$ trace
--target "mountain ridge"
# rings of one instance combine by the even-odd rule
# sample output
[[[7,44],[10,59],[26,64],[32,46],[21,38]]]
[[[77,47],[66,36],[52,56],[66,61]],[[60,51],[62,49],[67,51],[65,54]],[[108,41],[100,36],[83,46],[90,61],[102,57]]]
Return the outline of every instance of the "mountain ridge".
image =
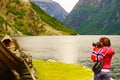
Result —
[[[73,9],[70,14],[69,14],[64,22],[65,25],[70,26],[80,34],[84,34],[93,35],[97,34],[101,35],[99,34],[108,35],[119,35],[120,33],[120,27],[119,29],[120,21],[120,7],[119,9],[120,2],[116,0],[85,0],[85,1],[79,0],[79,1]],[[82,1],[82,3],[80,2]]]
[[[40,1],[36,0],[32,0],[32,2],[33,2],[42,8],[42,9],[53,17],[54,17],[60,21],[63,22],[63,21],[66,17],[68,14],[63,8],[63,7],[60,6],[60,4],[54,1],[50,0],[38,0]]]

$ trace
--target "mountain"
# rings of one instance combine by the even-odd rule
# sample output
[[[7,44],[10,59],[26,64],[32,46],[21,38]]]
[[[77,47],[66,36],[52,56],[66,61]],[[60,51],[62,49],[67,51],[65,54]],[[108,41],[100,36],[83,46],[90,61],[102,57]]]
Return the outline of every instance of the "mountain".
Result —
[[[76,33],[71,29],[63,25],[61,22],[54,18],[49,15],[45,12],[38,6],[29,0],[0,0],[0,36],[4,36],[6,34],[14,36],[31,35],[71,35]]]
[[[51,0],[32,0],[32,2],[33,2],[42,8],[42,9],[53,17],[54,17],[60,21],[63,22],[63,21],[66,17],[68,14],[59,4]]]
[[[120,6],[120,1],[118,0],[79,0],[79,1],[75,6],[71,12],[66,18],[64,21],[64,24],[68,26],[70,26],[80,34],[84,34],[93,35],[98,34],[102,35],[100,34],[106,35],[104,34],[109,35],[120,35],[120,9],[119,4]]]

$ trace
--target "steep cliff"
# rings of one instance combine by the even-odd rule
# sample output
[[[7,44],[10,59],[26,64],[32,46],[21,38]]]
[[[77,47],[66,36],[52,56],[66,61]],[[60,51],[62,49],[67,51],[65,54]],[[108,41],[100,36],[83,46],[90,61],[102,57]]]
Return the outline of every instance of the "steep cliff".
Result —
[[[63,22],[63,21],[66,17],[68,14],[59,4],[51,0],[38,0],[40,1],[36,0],[32,0],[32,2],[33,2],[42,8],[42,9],[53,17],[54,17],[62,22]]]
[[[6,34],[15,36],[28,35],[65,35],[74,34],[74,31],[72,29],[68,28],[65,26],[60,22],[56,19],[47,14],[41,9],[39,7],[29,0],[0,0],[0,36],[2,36]]]
[[[120,6],[120,1],[118,0],[79,0],[79,1],[76,5],[72,11],[65,20],[64,23],[65,24],[72,27],[73,28],[80,34],[106,34],[111,35],[112,33],[112,35],[116,34],[120,34],[120,9],[119,4]]]

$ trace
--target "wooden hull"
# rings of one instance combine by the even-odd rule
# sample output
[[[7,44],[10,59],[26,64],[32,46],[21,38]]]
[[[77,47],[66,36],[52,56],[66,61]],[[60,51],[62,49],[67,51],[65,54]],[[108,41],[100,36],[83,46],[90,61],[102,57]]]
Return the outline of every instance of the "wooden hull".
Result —
[[[10,71],[10,69],[4,62],[0,60],[0,80],[11,80],[9,79],[13,80],[14,78],[12,71]],[[7,76],[6,77],[6,75],[7,75]]]
[[[7,79],[1,79],[3,78],[1,77],[6,78],[6,74],[8,77],[8,79],[9,80],[10,79],[9,76],[12,76],[13,78],[13,74],[11,70],[16,70],[17,72],[21,72],[26,68],[23,61],[18,58],[12,53],[1,43],[0,44],[0,80],[7,80]]]
[[[31,57],[27,55],[21,50],[20,49],[18,43],[10,38],[11,37],[7,36],[7,40],[5,37],[0,43],[0,80],[29,80],[27,79],[34,80],[38,80],[36,75],[35,72],[34,67],[33,69],[32,61]]]
[[[8,64],[8,67],[12,69],[16,69],[18,71],[23,70],[25,68],[24,63],[22,60],[17,57],[12,53],[3,45],[2,44],[1,42],[0,44],[0,60],[3,61],[7,66]]]

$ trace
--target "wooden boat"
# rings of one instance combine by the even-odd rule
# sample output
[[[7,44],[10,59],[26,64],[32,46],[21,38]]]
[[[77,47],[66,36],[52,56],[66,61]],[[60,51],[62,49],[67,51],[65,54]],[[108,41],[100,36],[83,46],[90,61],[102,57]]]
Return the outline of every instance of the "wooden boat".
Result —
[[[35,70],[32,64],[32,56],[30,55],[28,55],[24,52],[22,50],[19,46],[16,40],[11,38],[8,35],[6,36],[1,40],[0,45],[0,80],[38,80],[36,75]]]

